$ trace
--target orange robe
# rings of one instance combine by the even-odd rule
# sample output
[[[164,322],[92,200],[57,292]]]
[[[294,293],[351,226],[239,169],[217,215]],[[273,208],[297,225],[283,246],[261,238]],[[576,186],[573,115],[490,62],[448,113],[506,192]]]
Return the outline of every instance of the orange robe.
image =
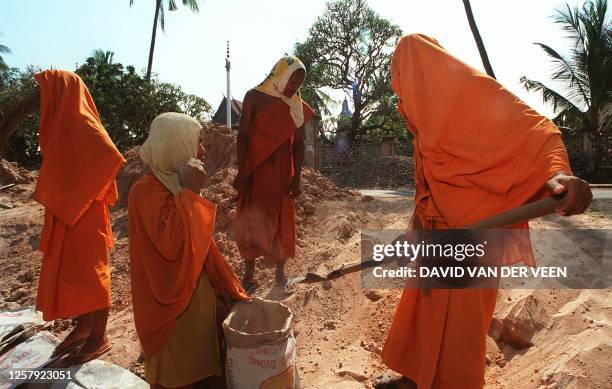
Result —
[[[462,227],[544,196],[544,183],[559,171],[571,174],[565,147],[558,130],[551,121],[534,111],[493,79],[470,67],[448,53],[434,39],[421,35],[410,35],[401,39],[392,58],[392,85],[400,99],[398,107],[413,135],[416,187],[413,226],[438,229]],[[417,289],[406,289],[401,298],[382,352],[383,361],[389,367],[416,382],[419,388],[480,388],[484,385],[485,337],[494,312],[497,289],[434,289],[423,292]],[[518,257],[511,257],[507,264],[519,261],[534,265],[531,249]],[[513,247],[506,247],[506,252],[516,253]],[[529,228],[524,222],[515,228]]]
[[[249,128],[249,137],[250,141],[244,168],[248,181],[238,200],[235,227],[235,236],[240,253],[244,258],[253,259],[264,256],[277,260],[284,260],[295,256],[296,225],[294,200],[287,192],[294,174],[293,155],[293,145],[296,126],[290,115],[289,106],[279,99],[256,114]],[[313,110],[303,101],[304,117],[304,124],[308,122],[314,114]]]
[[[34,75],[40,86],[41,95],[39,141],[43,159],[33,198],[45,207],[45,220],[39,248],[43,253],[42,267],[38,288],[36,308],[42,312],[45,320],[71,317],[109,307],[110,303],[110,274],[108,262],[108,251],[113,242],[108,206],[114,204],[117,199],[117,189],[114,179],[120,167],[125,161],[102,126],[97,110],[86,86],[75,73],[64,71],[49,70]]]
[[[136,328],[145,355],[150,356],[158,352],[167,341],[173,329],[176,318],[187,308],[202,271],[205,271],[217,294],[240,300],[248,299],[235,273],[218,250],[213,240],[216,206],[187,189],[183,189],[175,196],[155,177],[149,173],[135,184],[130,191],[128,206],[130,247],[131,285],[134,316]]]

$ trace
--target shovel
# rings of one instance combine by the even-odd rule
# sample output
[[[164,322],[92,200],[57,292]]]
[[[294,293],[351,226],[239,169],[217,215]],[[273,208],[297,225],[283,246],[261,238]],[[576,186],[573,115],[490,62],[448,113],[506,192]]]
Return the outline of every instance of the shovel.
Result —
[[[493,216],[463,228],[470,230],[497,229],[506,227],[554,213],[557,208],[564,203],[566,197],[565,193],[557,195],[520,206]],[[356,272],[396,260],[395,258],[387,258],[387,260],[379,261],[374,260],[344,265],[332,271],[325,276],[310,272],[308,272],[305,276],[293,278],[287,283],[287,287],[300,283],[316,283],[331,280]]]

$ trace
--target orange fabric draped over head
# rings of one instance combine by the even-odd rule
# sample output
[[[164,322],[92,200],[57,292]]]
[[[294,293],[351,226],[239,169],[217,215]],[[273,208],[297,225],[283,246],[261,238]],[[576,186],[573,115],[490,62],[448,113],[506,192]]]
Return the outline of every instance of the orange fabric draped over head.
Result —
[[[48,70],[34,75],[41,88],[41,94],[39,142],[43,160],[33,198],[40,203],[64,224],[72,227],[95,199],[108,193],[116,196],[108,202],[114,203],[117,194],[114,179],[119,169],[125,160],[116,148],[103,127],[93,100],[87,88],[79,76],[72,72],[57,70]]]
[[[125,160],[116,148],[101,124],[96,108],[87,88],[77,74],[68,71],[48,70],[34,75],[40,86],[41,95],[39,141],[43,159],[33,198],[45,207],[45,221],[39,249],[44,253],[37,297],[37,308],[43,312],[45,320],[75,316],[110,306],[110,274],[108,266],[108,249],[113,243],[111,226],[107,207],[117,201],[117,190],[114,177]]]
[[[560,132],[552,122],[525,104],[495,80],[460,61],[440,46],[435,39],[416,34],[402,37],[393,55],[391,67],[393,88],[400,99],[399,107],[414,138],[414,148],[418,189],[415,200],[418,206],[423,206],[427,217],[441,216],[450,227],[461,227],[523,204],[542,190],[544,183],[556,173],[563,171],[571,174],[565,147],[561,141]]]
[[[493,79],[457,59],[441,47],[436,40],[423,35],[410,35],[401,39],[393,55],[391,67],[393,88],[400,99],[398,107],[414,137],[415,180],[416,186],[413,227],[429,229],[459,228],[546,195],[544,184],[557,172],[571,173],[566,150],[558,130],[551,121],[534,111]],[[381,356],[387,366],[412,380],[421,388],[478,388],[484,385],[485,339],[494,310],[497,294],[497,289],[433,289],[424,294],[418,289],[405,289],[395,315]],[[522,261],[533,265],[532,247],[523,247],[508,262]],[[509,242],[505,242],[505,261],[509,252]],[[526,223],[513,227],[527,228]]]
[[[201,273],[205,271],[217,294],[243,300],[248,298],[233,270],[218,250],[213,239],[216,210],[216,206],[190,190],[178,187],[175,195],[154,174],[147,174],[133,186],[130,192],[128,204],[132,293],[135,325],[145,355],[150,356],[159,351],[169,338],[177,318],[188,306]],[[154,172],[163,169],[166,176],[174,176],[169,182],[178,182],[179,168],[191,158],[196,158],[197,148],[192,143],[198,144],[200,125],[193,119],[183,114],[167,113],[159,116],[153,122],[147,142],[142,146],[141,154]],[[172,159],[173,163],[168,163],[167,159]]]

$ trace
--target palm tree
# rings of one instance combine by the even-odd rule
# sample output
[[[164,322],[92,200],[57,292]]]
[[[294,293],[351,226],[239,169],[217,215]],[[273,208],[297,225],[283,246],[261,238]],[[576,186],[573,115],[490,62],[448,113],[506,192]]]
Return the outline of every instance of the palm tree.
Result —
[[[154,50],[155,45],[158,19],[160,23],[162,31],[165,32],[164,7],[163,0],[156,0],[156,8],[154,18],[151,41],[148,63],[146,78],[149,80],[151,76]],[[182,0],[183,5],[189,7],[192,12],[199,12],[199,8],[196,0]],[[169,11],[174,11],[178,9],[177,5],[175,0],[168,0],[167,6]],[[130,8],[133,4],[135,0],[130,0]]]
[[[8,66],[1,55],[0,56],[0,71],[4,70],[8,70]],[[3,45],[0,44],[0,54],[7,54],[11,53],[11,51],[7,46]],[[1,37],[1,33],[0,35]]]
[[[585,1],[582,8],[576,7],[572,9],[567,3],[563,9],[557,9],[552,19],[561,25],[572,42],[571,48],[568,56],[564,56],[546,44],[536,43],[550,58],[554,64],[551,77],[561,88],[559,92],[539,81],[529,79],[525,76],[521,77],[521,81],[526,90],[540,92],[544,102],[550,102],[558,114],[553,121],[562,127],[570,125],[583,134],[584,175],[592,179],[596,173],[597,157],[597,138],[605,132],[609,131],[612,123],[612,24],[608,15],[607,0]]]
[[[9,68],[8,64],[4,61],[4,58],[0,55],[0,90],[3,90],[5,87],[5,82],[6,82],[5,78],[7,77],[6,73],[9,69]],[[9,54],[11,51],[7,46],[3,45],[0,44],[0,54]]]
[[[487,74],[491,77],[495,79],[495,76],[490,62],[482,39],[475,21],[470,2],[469,0],[463,0],[464,6],[469,24],[474,38],[480,54],[482,62]]]
[[[97,49],[92,52],[91,58],[93,58],[95,62],[101,64],[112,65],[113,63],[114,52],[110,51],[106,51],[99,49]]]

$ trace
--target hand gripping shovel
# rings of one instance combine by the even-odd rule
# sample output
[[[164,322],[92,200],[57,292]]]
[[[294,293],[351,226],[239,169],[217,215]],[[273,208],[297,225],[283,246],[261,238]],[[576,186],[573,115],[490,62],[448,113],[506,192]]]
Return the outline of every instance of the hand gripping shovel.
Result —
[[[566,196],[564,193],[555,196],[540,200],[520,206],[493,216],[464,228],[470,230],[497,229],[506,227],[554,213],[557,208],[564,203]],[[390,262],[395,260],[394,257],[386,260],[380,261],[370,261],[360,262],[342,266],[332,271],[325,276],[309,272],[304,276],[291,279],[287,284],[288,287],[299,283],[316,283],[335,279],[374,266],[378,266],[382,263]]]

